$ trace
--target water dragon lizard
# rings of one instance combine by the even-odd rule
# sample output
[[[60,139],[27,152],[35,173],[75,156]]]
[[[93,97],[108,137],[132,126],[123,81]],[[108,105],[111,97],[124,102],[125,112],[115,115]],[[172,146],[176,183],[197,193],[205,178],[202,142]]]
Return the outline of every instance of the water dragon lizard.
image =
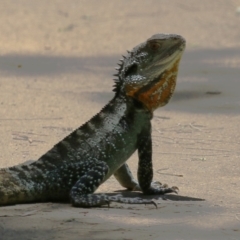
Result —
[[[114,89],[115,95],[111,101],[97,114],[58,143],[36,161],[30,164],[25,164],[8,168],[0,169],[0,206],[22,203],[48,201],[70,201],[74,207],[93,207],[108,205],[112,202],[139,204],[146,204],[153,203],[152,200],[141,198],[125,198],[120,195],[110,196],[105,194],[95,193],[96,189],[113,174],[123,187],[132,190],[139,190],[148,195],[161,194],[177,192],[177,187],[170,187],[152,182],[153,177],[152,156],[151,123],[154,110],[168,103],[175,89],[179,63],[185,47],[185,39],[179,35],[171,34],[156,34],[130,51],[121,59],[117,70]],[[138,181],[135,180],[126,162],[127,159],[138,149],[139,161],[137,175]]]

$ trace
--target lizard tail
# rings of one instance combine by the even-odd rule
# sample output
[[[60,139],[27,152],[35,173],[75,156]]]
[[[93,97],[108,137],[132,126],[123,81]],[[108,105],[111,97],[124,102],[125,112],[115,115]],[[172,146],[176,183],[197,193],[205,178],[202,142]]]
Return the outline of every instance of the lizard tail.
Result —
[[[19,203],[28,202],[32,200],[28,198],[26,188],[19,183],[12,175],[12,173],[7,169],[0,169],[0,206],[6,205],[10,205]]]

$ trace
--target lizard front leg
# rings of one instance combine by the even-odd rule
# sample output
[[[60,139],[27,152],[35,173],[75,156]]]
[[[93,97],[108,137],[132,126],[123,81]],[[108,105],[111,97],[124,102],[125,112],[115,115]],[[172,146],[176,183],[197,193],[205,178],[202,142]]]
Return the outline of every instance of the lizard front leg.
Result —
[[[155,194],[162,194],[174,192],[177,193],[178,188],[176,187],[172,187],[170,188],[166,186],[168,185],[163,185],[160,183],[156,182],[152,182],[153,176],[152,155],[152,149],[151,128],[151,124],[148,125],[143,131],[140,135],[139,137],[138,144],[138,152],[139,160],[137,176],[140,187],[143,193],[148,195]]]

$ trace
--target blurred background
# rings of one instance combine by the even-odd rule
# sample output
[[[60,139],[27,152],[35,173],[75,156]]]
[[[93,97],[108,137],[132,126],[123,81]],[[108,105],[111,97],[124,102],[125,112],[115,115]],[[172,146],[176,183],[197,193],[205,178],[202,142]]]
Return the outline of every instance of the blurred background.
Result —
[[[20,0],[16,1],[12,0],[0,0],[1,14],[0,19],[1,27],[0,48],[1,54],[17,53],[18,54],[34,54],[57,55],[92,56],[98,55],[107,56],[122,53],[128,47],[132,47],[157,32],[169,32],[178,33],[184,36],[187,40],[189,49],[210,48],[212,49],[240,47],[240,28],[239,23],[240,19],[239,0],[214,0],[210,1],[206,0],[199,1],[195,0],[186,0],[180,1],[176,0],[168,1],[169,0],[130,1],[124,0],[120,1],[94,0],[89,1],[79,0],[81,1],[74,0],[67,2],[62,0],[50,1],[45,0],[41,1]]]
[[[13,218],[1,218],[1,237],[4,230],[14,239],[22,232],[25,238],[44,236],[35,230],[43,225],[57,236],[63,234],[63,239],[76,239],[94,226],[96,236],[105,233],[109,238],[109,228],[118,230],[113,232],[115,240],[116,231],[133,233],[124,239],[134,239],[136,234],[145,239],[155,235],[158,240],[160,231],[164,239],[239,239],[239,203],[240,117],[240,0],[145,0],[70,0],[41,1],[25,0],[0,0],[0,167],[11,166],[28,160],[37,159],[60,140],[99,111],[114,96],[112,91],[114,68],[123,54],[156,33],[176,33],[181,35],[187,40],[187,46],[180,65],[177,87],[173,98],[166,107],[156,110],[153,120],[153,142],[154,178],[170,185],[178,185],[181,190],[179,200],[183,195],[192,198],[206,198],[206,202],[193,201],[189,204],[184,201],[162,202],[158,210],[150,212],[146,207],[135,215],[131,215],[130,207],[124,206],[127,210],[118,212],[119,209],[89,211],[90,217],[86,217],[91,223],[83,229],[78,227],[82,217],[77,210],[70,210],[68,204],[65,212],[60,211],[54,204],[56,212],[52,215],[51,205],[48,215],[43,211],[32,218],[15,218],[15,207],[1,209],[2,216],[6,217],[10,208],[13,212]],[[99,191],[111,192],[121,188],[112,177]],[[128,161],[135,175],[137,168],[137,154]],[[62,228],[64,216],[68,210],[71,227]],[[17,231],[21,229],[32,229],[31,232]],[[100,221],[99,226],[94,221]],[[153,221],[148,220],[154,216]]]
[[[1,28],[0,43],[0,129],[4,137],[0,138],[1,145],[7,145],[1,152],[1,166],[7,166],[21,162],[25,159],[35,159],[59,140],[99,111],[113,97],[112,86],[112,76],[115,72],[114,68],[121,56],[138,44],[157,33],[176,33],[186,37],[187,47],[181,62],[177,87],[172,101],[165,108],[157,110],[156,114],[166,115],[168,111],[185,121],[189,115],[177,116],[176,113],[189,114],[192,120],[197,113],[208,118],[212,114],[229,115],[235,115],[240,113],[239,83],[240,69],[240,0],[217,0],[207,1],[188,0],[180,1],[176,0],[122,1],[86,1],[82,0],[62,1],[0,0],[0,24]],[[19,149],[23,154],[19,159]]]
[[[53,144],[101,109],[113,97],[112,86],[112,76],[115,72],[114,68],[121,56],[138,44],[157,33],[176,33],[186,37],[187,47],[181,63],[176,92],[171,103],[164,108],[155,112],[165,113],[169,109],[174,112],[197,114],[234,114],[239,113],[240,105],[239,95],[240,55],[240,0],[200,0],[171,1],[166,0],[132,1],[125,0],[119,1],[94,0],[90,1],[79,0],[63,1],[0,0],[0,23],[1,29],[0,44],[0,129],[5,139],[0,138],[1,143],[10,142],[1,152],[1,166],[8,166],[24,160],[19,157],[19,148],[22,152],[23,159],[36,158]],[[36,147],[29,152],[30,148]]]

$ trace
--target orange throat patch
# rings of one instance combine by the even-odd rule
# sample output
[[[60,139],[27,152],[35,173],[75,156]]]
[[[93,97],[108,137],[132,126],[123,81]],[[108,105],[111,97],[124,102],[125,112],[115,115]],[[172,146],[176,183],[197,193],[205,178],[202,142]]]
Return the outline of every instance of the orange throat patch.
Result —
[[[126,91],[127,95],[132,97],[143,103],[146,107],[146,108],[152,112],[157,108],[166,105],[169,101],[172,96],[175,89],[179,63],[180,61],[180,57],[179,59],[175,61],[171,68],[167,70],[160,76],[158,81],[153,85],[151,87],[146,89],[146,91],[141,91],[142,87],[143,86],[126,86]]]

